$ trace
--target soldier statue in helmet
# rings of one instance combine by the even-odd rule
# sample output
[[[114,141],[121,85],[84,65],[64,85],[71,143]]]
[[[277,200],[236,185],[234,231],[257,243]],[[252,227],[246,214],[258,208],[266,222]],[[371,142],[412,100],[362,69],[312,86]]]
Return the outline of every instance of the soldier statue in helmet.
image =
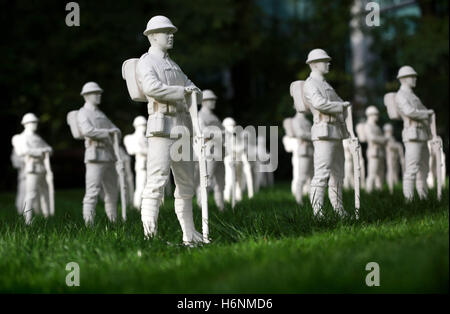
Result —
[[[313,115],[313,125],[311,129],[311,138],[314,148],[314,175],[311,182],[310,193],[310,199],[314,210],[314,214],[318,216],[322,215],[322,210],[326,188],[328,187],[328,196],[334,210],[341,215],[345,214],[342,201],[342,191],[344,175],[344,152],[342,140],[349,136],[345,123],[345,110],[351,104],[341,99],[330,85],[324,80],[324,75],[328,73],[331,58],[323,49],[314,49],[308,55],[306,63],[310,66],[311,72],[304,85],[304,95],[306,102],[310,104],[310,108]]]
[[[222,133],[224,132],[224,128],[218,117],[214,114],[213,110],[215,109],[217,97],[212,90],[203,90],[202,105],[198,114],[201,131],[205,133],[206,137],[210,136],[214,132],[220,132],[220,134],[215,135],[211,138],[207,138],[208,141],[216,141],[216,143],[208,143],[209,149],[206,151],[207,155],[207,171],[210,182],[207,186],[212,186],[214,191],[214,198],[216,205],[220,210],[224,210],[224,196],[223,194],[225,186],[225,169],[221,153],[223,149]],[[197,201],[200,206],[201,195],[199,187],[197,190]],[[200,181],[197,177],[198,171],[196,171],[196,181]],[[217,148],[222,147],[222,150]]]
[[[193,92],[201,92],[187,77],[180,68],[168,55],[168,50],[172,48],[174,43],[174,33],[178,30],[166,16],[154,16],[148,21],[146,29],[143,33],[148,39],[151,45],[147,53],[143,54],[135,65],[135,74],[138,87],[147,103],[149,118],[148,116],[146,135],[148,139],[147,168],[147,177],[145,187],[142,194],[141,217],[146,237],[154,236],[157,232],[157,223],[159,210],[164,194],[164,187],[169,179],[170,170],[172,170],[175,184],[175,211],[183,232],[183,242],[188,245],[202,241],[202,235],[196,231],[193,220],[192,199],[195,191],[194,176],[194,163],[192,159],[175,161],[171,155],[171,148],[177,139],[171,136],[174,130],[184,129],[187,137],[191,139],[189,146],[192,152],[192,121],[186,99]]]
[[[399,113],[403,121],[403,127],[402,138],[405,148],[405,171],[403,175],[403,191],[404,197],[408,200],[412,200],[414,193],[414,186],[422,200],[427,197],[428,189],[426,181],[429,169],[429,153],[427,143],[431,138],[430,125],[429,120],[434,111],[427,109],[413,91],[413,89],[416,85],[417,73],[411,66],[404,66],[399,69],[397,77],[401,84],[399,91],[396,93],[395,100]]]
[[[367,153],[366,153],[368,160],[368,172],[366,182],[366,189],[369,193],[375,188],[377,190],[381,190],[383,185],[384,177],[385,147],[386,139],[381,129],[377,124],[379,113],[378,109],[374,106],[369,106],[365,112],[367,119],[366,123],[364,125],[364,136],[368,144]]]
[[[53,150],[36,132],[38,125],[38,118],[32,113],[26,113],[21,120],[25,131],[12,137],[12,142],[14,154],[23,159],[24,165],[25,180],[24,197],[23,201],[18,205],[23,207],[23,212],[21,212],[24,216],[26,224],[31,224],[32,215],[33,211],[38,212],[40,207],[41,211],[45,218],[53,214],[50,204],[52,195],[49,195],[49,185],[46,180],[47,175],[52,173],[49,167],[49,155]]]
[[[134,155],[135,159],[135,171],[136,175],[135,180],[135,189],[133,199],[133,204],[135,208],[140,209],[141,203],[141,196],[145,185],[146,179],[147,150],[147,138],[145,137],[146,127],[147,122],[146,118],[142,116],[139,116],[134,119],[133,124],[135,131],[135,133],[124,136],[124,144],[127,151],[129,155]]]
[[[87,82],[82,88],[81,95],[85,101],[83,107],[77,112],[76,123],[82,137],[85,143],[85,155],[84,160],[86,168],[86,188],[85,195],[83,199],[83,215],[86,225],[90,225],[94,222],[96,206],[100,192],[104,193],[105,210],[108,218],[111,222],[115,222],[117,215],[117,205],[119,189],[118,176],[116,168],[117,157],[114,151],[113,144],[113,140],[114,133],[121,134],[119,130],[98,107],[101,101],[101,96],[103,91],[97,83],[93,82]]]

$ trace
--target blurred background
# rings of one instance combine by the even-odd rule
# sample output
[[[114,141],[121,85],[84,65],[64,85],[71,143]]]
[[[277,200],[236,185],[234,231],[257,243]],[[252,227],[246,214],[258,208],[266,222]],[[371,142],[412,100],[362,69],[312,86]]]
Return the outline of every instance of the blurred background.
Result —
[[[104,90],[101,108],[125,134],[133,132],[132,121],[136,115],[146,115],[146,104],[131,101],[121,74],[122,62],[129,58],[139,57],[149,49],[148,40],[142,33],[149,18],[160,14],[169,17],[179,30],[175,35],[175,45],[169,54],[198,87],[212,89],[219,96],[216,112],[220,119],[231,116],[241,125],[278,125],[280,140],[283,135],[282,120],[295,114],[288,87],[292,81],[307,78],[309,70],[305,63],[308,52],[315,48],[324,48],[333,58],[328,80],[342,98],[355,104],[355,123],[364,118],[364,109],[369,105],[376,105],[381,110],[380,125],[389,120],[382,100],[385,93],[397,90],[399,86],[396,76],[399,67],[406,64],[413,66],[419,74],[416,93],[427,107],[436,110],[438,130],[444,141],[444,151],[448,154],[448,63],[449,47],[448,0],[377,0],[380,7],[380,26],[368,27],[365,22],[368,13],[365,0],[231,0],[77,1],[80,7],[80,27],[68,27],[65,22],[67,12],[65,1],[1,0],[0,15],[2,34],[0,82],[1,94],[0,116],[2,152],[0,156],[0,190],[14,190],[16,186],[16,172],[10,161],[12,135],[22,132],[21,117],[30,111],[40,117],[39,133],[54,149],[52,160],[56,188],[84,187],[84,142],[74,140],[66,123],[66,114],[84,104],[79,92],[86,81],[96,81]],[[285,153],[279,141],[279,166],[274,176],[278,180],[288,180],[291,176],[290,155]],[[402,122],[394,122],[399,140]]]

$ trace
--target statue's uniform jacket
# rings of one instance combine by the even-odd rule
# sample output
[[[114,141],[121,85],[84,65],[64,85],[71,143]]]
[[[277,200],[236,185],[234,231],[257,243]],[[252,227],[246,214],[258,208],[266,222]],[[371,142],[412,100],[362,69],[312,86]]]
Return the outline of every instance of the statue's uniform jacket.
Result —
[[[105,204],[115,208],[118,198],[118,175],[115,167],[116,157],[114,152],[113,143],[109,130],[116,127],[101,110],[92,105],[85,103],[83,107],[78,112],[77,118],[80,129],[85,139],[85,155],[84,160],[86,167],[86,192],[83,201],[83,205],[90,205],[90,211],[94,210],[101,189],[103,189],[105,196]]]
[[[15,152],[19,157],[23,157],[24,162],[25,184],[25,203],[30,205],[30,208],[34,209],[39,206],[39,200],[43,195],[44,202],[42,210],[45,216],[49,214],[48,209],[49,204],[47,184],[45,180],[46,171],[44,163],[44,151],[52,148],[38,135],[34,133],[31,134],[23,133],[16,135],[12,138],[12,141]],[[26,217],[27,223],[31,218],[31,214],[27,214]]]
[[[342,185],[344,174],[344,154],[342,140],[348,137],[348,133],[345,125],[344,116],[344,108],[342,105],[342,100],[336,93],[332,87],[321,77],[313,72],[305,82],[304,89],[304,95],[307,101],[311,106],[311,111],[313,115],[313,125],[311,129],[311,137],[314,147],[314,176],[310,186],[321,187]]]
[[[192,123],[186,103],[185,94],[185,87],[190,86],[196,87],[187,77],[176,63],[165,53],[151,46],[148,52],[141,56],[137,64],[136,72],[138,81],[148,101],[148,110],[149,116],[147,124],[148,149],[147,162],[147,177],[145,189],[142,195],[143,199],[152,199],[161,201],[163,197],[164,186],[169,179],[170,167],[173,173],[176,187],[174,197],[180,199],[191,199],[194,193],[194,165],[192,161],[172,161],[170,155],[170,147],[176,141],[169,136],[175,126],[185,126],[192,137]]]
[[[403,126],[402,137],[405,147],[405,172],[403,176],[403,192],[406,199],[412,199],[414,192],[414,182],[420,198],[425,198],[428,192],[426,181],[429,168],[429,153],[427,145],[427,141],[431,138],[430,133],[428,120],[429,116],[427,109],[420,100],[409,87],[402,85],[396,95],[395,100],[400,114],[403,120]]]

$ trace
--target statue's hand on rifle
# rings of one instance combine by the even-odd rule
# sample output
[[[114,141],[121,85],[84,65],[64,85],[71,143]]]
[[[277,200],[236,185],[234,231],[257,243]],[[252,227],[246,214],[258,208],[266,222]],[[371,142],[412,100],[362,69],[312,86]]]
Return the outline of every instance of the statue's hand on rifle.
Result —
[[[185,94],[191,94],[193,92],[201,93],[201,91],[198,87],[194,86],[188,86],[184,88]]]

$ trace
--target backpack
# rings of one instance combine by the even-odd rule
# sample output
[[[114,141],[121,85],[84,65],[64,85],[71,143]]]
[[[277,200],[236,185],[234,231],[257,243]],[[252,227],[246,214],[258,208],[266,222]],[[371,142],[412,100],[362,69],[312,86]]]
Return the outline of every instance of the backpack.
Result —
[[[297,111],[303,113],[308,113],[310,112],[310,108],[309,104],[305,101],[304,96],[303,89],[305,81],[301,80],[297,80],[299,81],[295,81],[290,84],[290,95],[293,97],[294,101],[294,106]]]
[[[127,88],[130,96],[133,101],[142,102],[148,102],[137,80],[136,73],[136,67],[139,60],[138,58],[133,58],[125,61],[122,66],[122,76],[125,81],[126,79]]]
[[[393,120],[401,120],[401,116],[398,111],[397,105],[395,101],[396,92],[391,92],[384,95],[384,105],[386,106],[389,118]]]
[[[72,135],[75,139],[84,139],[84,136],[83,136],[78,124],[77,116],[78,114],[78,110],[73,110],[68,113],[67,116],[66,120],[68,125],[69,125]]]

